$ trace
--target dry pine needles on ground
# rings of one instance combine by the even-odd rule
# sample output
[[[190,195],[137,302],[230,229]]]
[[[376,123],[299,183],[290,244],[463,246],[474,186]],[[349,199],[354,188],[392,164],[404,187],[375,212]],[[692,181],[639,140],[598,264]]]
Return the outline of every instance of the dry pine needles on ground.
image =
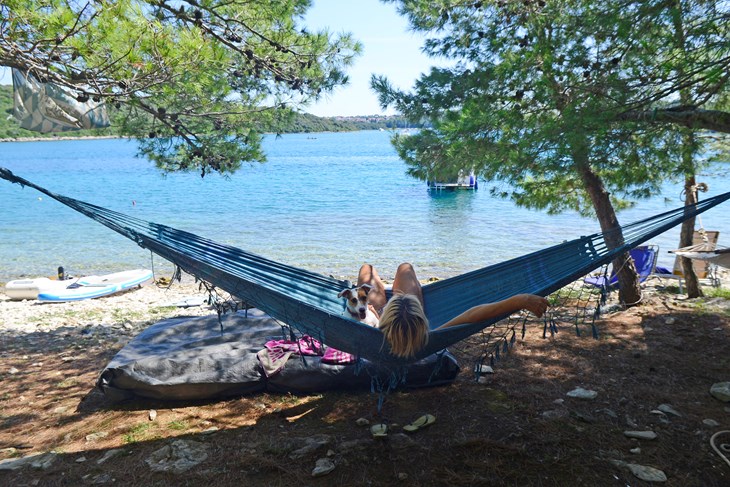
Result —
[[[634,463],[663,471],[669,486],[729,486],[730,469],[712,449],[708,440],[717,430],[730,429],[730,406],[709,395],[712,383],[730,380],[730,308],[728,299],[687,300],[675,294],[654,293],[638,308],[607,314],[597,322],[600,337],[576,336],[571,327],[563,327],[557,335],[543,338],[542,326],[528,326],[524,340],[519,335],[509,354],[495,364],[495,371],[476,382],[472,365],[485,351],[478,335],[453,349],[463,368],[455,383],[444,387],[398,391],[387,396],[380,416],[377,412],[377,397],[369,392],[336,391],[300,396],[266,393],[206,403],[176,403],[142,400],[111,406],[93,386],[100,370],[138,329],[172,314],[190,314],[192,310],[158,306],[196,291],[193,287],[167,291],[149,288],[84,304],[80,307],[24,309],[35,305],[0,302],[6,322],[0,333],[0,460],[37,454],[34,464],[14,470],[0,470],[2,485],[265,485],[585,485],[647,485],[625,465]],[[389,422],[388,436],[374,439],[361,419]],[[427,413],[437,420],[426,428],[408,433],[401,427]],[[623,433],[628,430],[653,431],[656,439],[633,439]],[[578,387],[598,393],[592,400],[566,395]],[[18,324],[35,317],[31,332]]]

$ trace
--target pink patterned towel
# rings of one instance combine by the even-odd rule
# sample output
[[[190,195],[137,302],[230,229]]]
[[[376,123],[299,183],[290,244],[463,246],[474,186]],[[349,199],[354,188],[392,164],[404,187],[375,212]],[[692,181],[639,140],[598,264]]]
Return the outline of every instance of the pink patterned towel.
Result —
[[[307,335],[304,335],[296,341],[286,340],[273,340],[266,342],[265,347],[269,350],[276,350],[291,351],[291,352],[303,355],[321,355],[323,347],[319,341]]]
[[[321,360],[323,363],[334,364],[348,364],[355,363],[356,359],[354,355],[330,347],[326,349],[326,350]]]
[[[272,340],[267,342],[264,349],[260,350],[257,355],[267,377],[279,372],[284,366],[289,358],[293,354],[299,354],[307,356],[322,356],[321,360],[323,363],[336,364],[350,364],[356,361],[355,356],[345,352],[340,351],[330,347],[326,348],[317,340],[307,335],[304,335],[296,341],[286,340]]]

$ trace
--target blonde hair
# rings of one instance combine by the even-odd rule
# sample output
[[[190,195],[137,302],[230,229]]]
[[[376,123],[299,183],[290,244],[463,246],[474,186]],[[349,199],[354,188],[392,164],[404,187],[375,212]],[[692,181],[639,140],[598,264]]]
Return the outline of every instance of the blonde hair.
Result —
[[[424,347],[428,341],[429,323],[420,301],[416,296],[408,294],[395,294],[386,305],[379,320],[379,327],[390,346],[392,354],[399,357],[408,358],[412,357]]]

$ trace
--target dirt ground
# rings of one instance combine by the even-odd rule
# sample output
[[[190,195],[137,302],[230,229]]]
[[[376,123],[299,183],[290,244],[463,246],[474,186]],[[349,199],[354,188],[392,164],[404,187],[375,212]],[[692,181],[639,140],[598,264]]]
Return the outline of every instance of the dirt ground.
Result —
[[[730,300],[722,297],[688,300],[671,288],[664,292],[648,292],[643,305],[608,313],[597,321],[598,339],[585,332],[577,337],[573,325],[562,323],[557,334],[543,339],[543,325],[529,325],[524,340],[519,333],[511,351],[494,364],[494,372],[475,380],[474,365],[484,351],[484,336],[475,336],[451,349],[463,369],[452,385],[394,392],[386,396],[378,414],[378,395],[368,391],[333,391],[301,396],[266,393],[204,403],[175,403],[143,400],[111,405],[94,385],[100,371],[130,337],[125,336],[173,311],[171,307],[155,310],[154,317],[113,313],[107,328],[122,333],[90,333],[88,327],[64,326],[24,333],[16,329],[0,331],[0,461],[39,454],[37,464],[0,472],[0,485],[28,486],[93,485],[157,486],[298,485],[325,486],[437,486],[648,486],[626,464],[654,467],[667,475],[664,485],[682,487],[730,486],[730,468],[712,448],[709,440],[717,432],[730,429],[730,405],[715,398],[709,392],[713,383],[730,381]],[[204,449],[203,461],[183,473],[153,471],[146,460],[178,438]],[[413,433],[405,433],[401,426],[428,412],[437,422]],[[373,439],[368,425],[357,424],[359,419],[389,422],[389,435]],[[598,393],[592,400],[566,395],[578,387]],[[656,439],[627,438],[625,431],[652,431]],[[317,464],[335,466],[331,472],[315,478],[311,473]],[[720,447],[730,449],[730,432],[715,438]],[[100,299],[98,306],[112,306]]]

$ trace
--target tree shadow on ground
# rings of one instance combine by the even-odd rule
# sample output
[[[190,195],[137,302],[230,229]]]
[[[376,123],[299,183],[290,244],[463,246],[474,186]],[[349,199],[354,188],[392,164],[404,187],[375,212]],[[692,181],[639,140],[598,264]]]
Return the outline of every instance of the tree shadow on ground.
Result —
[[[262,393],[210,402],[172,403],[140,399],[121,406],[110,406],[91,386],[115,349],[78,348],[72,361],[63,362],[64,352],[37,350],[28,341],[24,354],[44,354],[44,364],[64,366],[62,379],[35,373],[17,374],[1,403],[3,418],[33,414],[35,419],[0,430],[0,445],[23,441],[32,445],[31,452],[60,451],[49,468],[0,472],[0,482],[10,485],[38,480],[38,485],[79,485],[117,481],[131,486],[164,485],[301,485],[543,485],[650,485],[612,462],[617,460],[655,467],[667,473],[667,486],[727,486],[730,473],[709,446],[708,437],[717,429],[704,425],[705,418],[728,424],[727,406],[708,395],[711,383],[726,380],[730,357],[730,319],[726,314],[655,303],[605,316],[598,322],[599,338],[576,336],[571,325],[562,326],[558,335],[544,339],[541,325],[528,326],[525,339],[518,338],[509,354],[495,364],[495,372],[476,382],[472,365],[484,355],[484,344],[477,335],[453,350],[463,368],[455,382],[448,386],[391,392],[384,400],[381,416],[377,411],[378,396],[367,391],[335,391],[301,395]],[[183,474],[153,472],[146,460],[155,452],[180,439],[205,445],[206,459]],[[390,432],[383,440],[371,437],[368,426],[358,426],[356,419],[389,420]],[[438,419],[427,428],[408,434],[401,427],[426,412]],[[334,471],[320,478],[310,477],[317,461],[325,457],[334,464]],[[651,430],[658,434],[655,440],[633,440],[623,435],[625,430]],[[579,386],[599,393],[594,400],[578,399],[565,395]],[[0,369],[4,371],[21,360],[2,355]],[[660,404],[670,404],[681,416],[655,412]],[[124,453],[98,465],[105,454],[120,447]],[[78,383],[58,387],[69,375],[78,378]],[[316,445],[303,453],[296,453],[310,444]],[[148,412],[153,409],[157,412],[153,421]],[[29,401],[17,402],[20,394]]]

